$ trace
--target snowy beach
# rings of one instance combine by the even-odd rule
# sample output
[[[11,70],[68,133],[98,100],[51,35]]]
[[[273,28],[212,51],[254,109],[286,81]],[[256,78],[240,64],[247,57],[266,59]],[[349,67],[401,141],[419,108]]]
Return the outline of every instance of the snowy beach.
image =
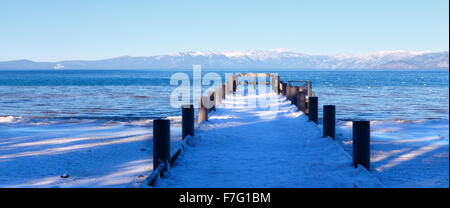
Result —
[[[32,122],[20,123],[20,119],[3,118],[0,122],[0,187],[142,187],[141,183],[152,172],[152,131],[151,124],[146,123],[138,126],[119,122],[98,122],[87,120],[63,124],[56,122]],[[386,187],[449,187],[448,128],[448,122],[425,121],[422,123],[416,123],[372,122],[371,127],[372,169],[370,173]],[[337,125],[336,142],[348,155],[346,166],[351,162],[351,122],[342,122]],[[220,138],[224,139],[218,145],[224,145],[229,140],[216,136],[209,139],[200,136],[199,144],[190,147],[183,153],[182,158],[176,165],[183,165],[183,161],[195,156],[189,154],[195,154],[197,148],[209,150],[216,147],[208,144]],[[220,109],[211,115],[211,126],[223,125],[237,119],[229,113],[228,109]],[[172,120],[172,142],[172,152],[175,151],[177,142],[181,139],[179,125],[176,120]],[[197,130],[201,135],[214,128],[206,125]],[[304,117],[300,113],[296,113],[292,106],[286,107],[293,116]],[[170,173],[167,182],[160,182],[164,184],[177,179],[176,173]],[[279,130],[267,135],[276,136]],[[316,134],[320,136],[320,124]],[[68,174],[69,178],[62,178],[63,174]],[[266,154],[273,154],[270,150]],[[177,171],[176,167],[170,171]]]
[[[449,125],[448,121],[433,120],[413,121],[398,121],[394,122],[380,121],[375,121],[371,122],[371,164],[373,168],[372,173],[384,183],[386,187],[399,188],[426,188],[432,187],[449,188]],[[336,130],[337,134],[337,141],[350,155],[352,151],[352,129],[351,122],[341,122]]]
[[[18,118],[15,124],[13,119],[8,120],[4,118],[0,122],[0,187],[58,187],[62,188],[77,187],[86,187],[90,188],[101,187],[118,187],[136,187],[152,172],[152,131],[151,124],[134,125],[123,122],[103,122],[88,120],[56,121],[38,122],[29,121],[22,124]],[[181,138],[181,129],[176,124],[171,128],[173,150]]]

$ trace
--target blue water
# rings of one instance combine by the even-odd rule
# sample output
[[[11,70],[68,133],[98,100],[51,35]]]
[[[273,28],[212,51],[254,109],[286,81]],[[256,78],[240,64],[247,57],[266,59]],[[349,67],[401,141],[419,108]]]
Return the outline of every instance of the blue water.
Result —
[[[45,118],[60,119],[79,118],[125,120],[142,119],[180,115],[180,109],[173,109],[169,103],[169,95],[176,86],[170,86],[170,77],[177,72],[187,73],[192,79],[192,72],[188,70],[62,70],[24,70],[22,71],[0,71],[0,116],[11,116],[29,118]],[[374,120],[396,120],[449,119],[449,71],[295,71],[261,70],[260,72],[278,73],[282,81],[295,80],[312,80],[313,90],[319,98],[319,105],[330,104],[336,105],[337,119],[344,120],[359,118]],[[218,72],[223,78],[225,73],[234,73],[238,71],[213,70],[203,71],[203,75],[209,72]],[[239,70],[239,72],[246,72],[249,70]]]

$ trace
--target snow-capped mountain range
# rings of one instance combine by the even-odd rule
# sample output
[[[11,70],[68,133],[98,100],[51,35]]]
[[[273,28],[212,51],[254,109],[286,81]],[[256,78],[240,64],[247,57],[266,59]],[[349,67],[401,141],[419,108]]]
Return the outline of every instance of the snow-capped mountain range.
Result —
[[[378,51],[364,55],[344,54],[322,55],[309,55],[282,49],[275,49],[273,50],[222,51],[224,52],[203,51],[197,52],[182,52],[165,55],[138,57],[124,56],[115,58],[91,61],[81,60],[77,60],[54,62],[36,62],[28,60],[24,60],[6,61],[0,62],[0,69],[111,69],[191,69],[193,64],[201,64],[202,68],[219,69],[289,69],[449,69],[449,51],[442,52],[422,51],[418,52],[404,51]]]

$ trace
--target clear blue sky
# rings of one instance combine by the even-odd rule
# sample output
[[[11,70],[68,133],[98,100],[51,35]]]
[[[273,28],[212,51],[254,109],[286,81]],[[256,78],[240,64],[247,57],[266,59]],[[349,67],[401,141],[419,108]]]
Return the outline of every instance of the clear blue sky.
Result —
[[[49,61],[75,59],[99,59],[126,55],[137,56],[146,56],[185,51],[268,49],[283,48],[298,52],[314,54],[349,53],[367,53],[377,50],[419,50],[448,51],[449,39],[449,7],[448,0],[346,0],[282,1],[239,1],[229,0],[220,2],[216,1],[120,1],[48,0],[2,0],[0,4],[0,60],[27,59],[39,61]]]

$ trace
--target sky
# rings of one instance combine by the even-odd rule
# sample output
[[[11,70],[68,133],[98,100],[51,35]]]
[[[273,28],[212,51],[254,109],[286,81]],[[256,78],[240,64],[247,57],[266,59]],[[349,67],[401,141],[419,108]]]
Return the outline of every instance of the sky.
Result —
[[[364,54],[379,50],[436,51],[448,51],[449,43],[449,0],[387,0],[365,1],[358,0],[270,1],[243,1],[239,0],[215,1],[149,1],[139,0],[117,1],[98,0],[94,1],[82,0],[0,0],[0,61],[23,59],[38,61],[91,60],[124,56],[147,56],[167,54],[186,51],[219,51],[264,50],[282,48],[311,55],[345,53]]]

